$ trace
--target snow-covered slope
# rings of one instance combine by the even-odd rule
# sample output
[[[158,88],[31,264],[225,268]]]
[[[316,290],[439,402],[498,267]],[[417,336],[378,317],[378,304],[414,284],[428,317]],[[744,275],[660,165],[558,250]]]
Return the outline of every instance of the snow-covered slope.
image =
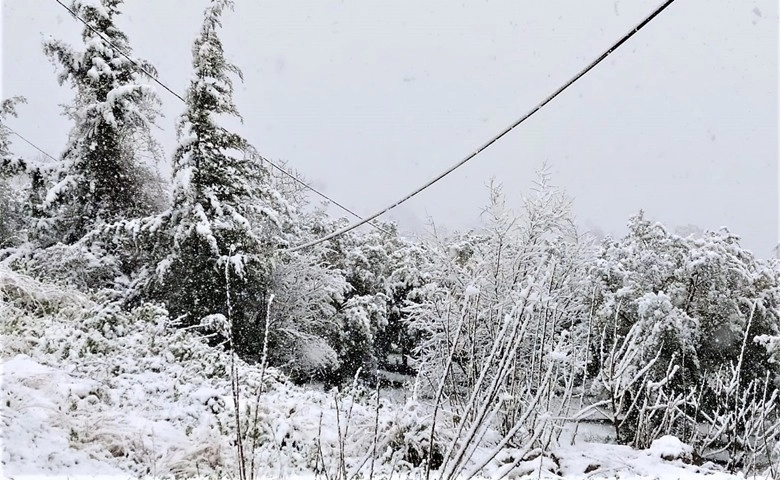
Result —
[[[225,353],[209,347],[189,332],[170,328],[164,311],[146,305],[128,313],[69,290],[57,288],[5,270],[0,270],[0,310],[3,369],[2,382],[3,469],[6,476],[28,475],[237,476],[236,422],[230,378],[231,358]],[[339,394],[290,385],[279,372],[236,361],[240,387],[241,433],[245,457],[258,478],[301,478],[325,471],[330,477],[343,470],[348,478],[358,472],[384,479],[395,469],[396,477],[415,472],[412,451],[426,433],[422,427],[430,413],[423,402],[410,401],[402,405],[383,398],[377,407],[374,393],[357,387]],[[543,467],[544,476],[561,475],[566,478],[692,478],[725,479],[731,476],[707,468],[687,465],[670,451],[685,449],[667,438],[649,451],[634,451],[627,447],[590,443],[557,449],[554,457],[539,457],[508,471],[504,467],[512,452],[500,456],[483,472],[492,478],[507,472],[510,479]]]
[[[100,305],[76,292],[61,289],[0,269],[0,317],[2,321],[3,367],[3,465],[6,475],[31,474],[128,473],[138,475],[186,475],[234,473],[236,466],[235,417],[230,378],[231,356],[208,346],[190,332],[168,328],[164,312],[146,305],[128,313]],[[319,468],[336,468],[332,460],[339,447],[335,402],[339,402],[342,430],[348,426],[345,463],[355,463],[367,454],[362,445],[372,445],[375,410],[370,393],[362,390],[338,395],[289,385],[273,368],[263,372],[236,359],[241,395],[242,429],[247,457],[254,441],[255,470],[258,474],[296,477]],[[388,432],[393,418],[388,405],[384,405],[379,428]]]

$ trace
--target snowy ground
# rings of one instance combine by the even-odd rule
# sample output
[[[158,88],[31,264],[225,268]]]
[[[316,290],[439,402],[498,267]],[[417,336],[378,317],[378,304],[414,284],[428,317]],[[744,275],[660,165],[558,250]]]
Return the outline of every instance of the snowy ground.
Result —
[[[0,319],[2,323],[2,384],[3,472],[6,477],[34,475],[79,477],[101,475],[126,478],[141,476],[237,476],[234,411],[229,378],[230,357],[209,348],[187,332],[166,329],[166,318],[154,308],[144,307],[129,314],[101,307],[83,295],[40,283],[0,269]],[[297,387],[285,382],[280,374],[240,363],[242,416],[257,426],[243,442],[258,478],[313,478],[318,471],[336,475],[342,450],[347,477],[360,473],[367,479],[372,469],[376,478],[420,476],[406,454],[429,407],[397,395],[383,395],[377,420],[373,393],[362,390],[339,394],[316,388]],[[526,474],[545,477],[582,478],[668,478],[717,480],[742,477],[727,475],[712,467],[685,464],[686,447],[672,438],[664,438],[648,450],[636,451],[626,447],[593,442],[599,432],[582,427],[576,445],[556,448],[553,459],[543,456],[507,470],[513,451],[505,451],[482,472],[488,477],[518,478]]]

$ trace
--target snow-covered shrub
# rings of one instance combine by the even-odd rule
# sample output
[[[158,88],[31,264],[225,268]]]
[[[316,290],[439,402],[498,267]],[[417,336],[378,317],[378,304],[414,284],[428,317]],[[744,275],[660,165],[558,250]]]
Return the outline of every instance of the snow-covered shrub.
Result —
[[[282,252],[278,259],[270,288],[275,296],[272,312],[271,345],[269,352],[276,365],[282,366],[300,379],[321,378],[332,384],[346,383],[359,371],[364,379],[373,378],[378,370],[390,369],[388,358],[394,353],[403,359],[410,353],[415,338],[406,328],[404,307],[415,289],[422,284],[419,266],[423,255],[419,244],[400,235],[392,223],[377,222],[374,230],[349,232],[330,241],[317,244],[307,249]],[[292,244],[314,240],[343,226],[347,219],[329,220],[322,209],[309,210],[307,203],[296,205],[299,213],[293,218],[287,218],[284,233]]]
[[[316,251],[292,252],[280,256],[270,287],[275,295],[268,320],[269,340],[268,347],[269,363],[283,368],[295,378],[301,380],[321,376],[339,367],[338,354],[330,340],[339,327],[336,319],[337,307],[347,289],[347,284],[340,272],[323,263],[318,252],[321,247],[314,247]]]
[[[101,242],[79,242],[71,245],[57,244],[41,249],[18,249],[7,261],[15,269],[26,273],[46,283],[71,287],[83,292],[114,291],[117,296],[121,296],[129,281],[123,270],[121,260],[105,249]]]
[[[55,284],[43,283],[30,276],[15,272],[0,263],[0,306],[14,313],[7,316],[8,320],[4,325],[12,328],[14,319],[18,316],[22,319],[32,318],[55,314],[60,318],[74,319],[83,314],[84,309],[95,307],[94,301],[82,293],[71,289],[63,288]],[[44,336],[44,331],[35,332],[36,337]]]
[[[689,464],[693,459],[693,447],[684,443],[677,438],[671,435],[665,435],[653,441],[648,450],[650,454],[661,458],[667,461],[680,460]]]
[[[367,377],[374,377],[378,369],[391,369],[389,359],[390,354],[403,356],[410,355],[415,336],[406,328],[404,308],[420,281],[421,260],[414,241],[402,237],[393,223],[380,222],[377,229],[350,232],[331,241],[323,260],[341,272],[347,285],[342,301],[337,304],[338,312],[335,318],[339,326],[330,339],[339,354],[340,366],[333,380],[340,381],[350,378],[359,370]]]
[[[719,398],[708,382],[725,366],[741,364],[741,374],[736,377],[744,389],[753,382],[763,382],[766,374],[774,381],[780,371],[765,347],[753,339],[769,339],[780,330],[780,276],[771,263],[759,260],[739,246],[738,237],[724,231],[686,238],[669,233],[662,225],[649,223],[641,213],[629,221],[629,233],[623,240],[605,240],[593,270],[593,294],[588,297],[593,311],[592,333],[602,336],[600,342],[590,344],[595,353],[591,358],[589,373],[606,387],[608,397],[625,399],[613,404],[611,415],[623,427],[618,440],[645,447],[659,435],[670,432],[686,440],[696,429],[697,415],[713,413]],[[621,384],[620,375],[627,375],[627,380]]]
[[[431,430],[434,426],[428,409],[414,400],[410,400],[403,407],[397,419],[384,434],[384,438],[381,444],[383,448],[380,459],[383,463],[395,465],[399,469],[408,471],[421,467],[426,468],[429,462],[431,469],[435,470],[441,468],[446,446],[451,439],[452,423],[442,418],[438,419],[436,430],[432,436]]]
[[[20,381],[4,376],[4,391],[9,391],[9,408],[25,416],[3,413],[13,431],[38,436],[34,421],[30,427],[23,426],[39,416],[23,409],[37,408],[35,399],[47,398],[40,421],[48,422],[48,437],[62,435],[71,451],[84,451],[96,459],[118,465],[136,475],[195,475],[201,473],[223,474],[231,471],[235,456],[228,439],[235,438],[236,420],[226,403],[231,391],[228,376],[230,357],[226,352],[208,347],[201,338],[186,330],[173,328],[165,310],[147,303],[127,312],[110,299],[93,296],[96,301],[74,290],[50,285],[0,267],[0,314],[4,319],[1,330],[4,358],[22,359],[24,353],[50,367],[30,378],[27,373],[37,371],[20,364]],[[274,451],[272,422],[279,422],[273,398],[288,395],[282,386],[285,378],[271,368],[262,372],[239,361],[242,385],[245,390],[241,402],[242,431],[249,445],[255,444],[256,468],[262,472],[264,458]],[[28,405],[16,402],[16,393],[26,396],[33,401]],[[257,392],[264,393],[258,402]]]
[[[417,392],[433,400],[434,430],[439,411],[451,410],[457,415],[452,436],[442,457],[442,478],[477,474],[506,448],[517,448],[519,454],[512,458],[519,464],[532,449],[544,450],[556,442],[562,417],[566,415],[576,379],[582,377],[586,348],[574,327],[585,319],[583,296],[587,270],[588,244],[581,241],[572,225],[567,198],[542,174],[533,196],[526,201],[522,216],[517,216],[506,208],[500,189],[493,188],[484,231],[465,237],[455,249],[442,242],[430,250],[435,253],[429,273],[430,284],[420,289],[422,299],[409,308],[411,327],[419,332],[421,340],[416,359],[418,371]],[[474,461],[475,452],[486,448],[488,453]],[[487,447],[484,439],[492,432],[495,438]]]
[[[776,462],[775,452],[780,444],[780,393],[771,380],[773,373],[766,370],[763,379],[752,379],[746,384],[740,379],[744,374],[744,361],[750,327],[754,315],[750,315],[738,362],[709,375],[698,391],[700,400],[704,395],[711,394],[715,397],[705,404],[698,405],[694,419],[698,422],[690,427],[690,441],[702,457],[723,462],[732,471],[742,470],[750,472],[767,465],[773,470]]]
[[[5,249],[19,245],[27,240],[26,229],[27,231],[27,212],[28,186],[25,180],[22,176],[4,177],[0,173],[0,250]]]
[[[599,335],[600,339],[599,350],[601,356],[598,360],[601,367],[591,386],[591,393],[598,399],[602,399],[590,406],[603,408],[615,432],[615,438],[618,442],[629,443],[638,448],[646,448],[656,437],[654,433],[670,431],[665,429],[674,426],[674,422],[670,425],[668,414],[672,413],[672,420],[678,419],[677,411],[678,403],[669,403],[667,386],[677,374],[678,366],[672,362],[663,376],[651,374],[662,364],[659,345],[652,343],[646,346],[643,329],[647,325],[637,322],[622,339],[603,330]],[[609,337],[612,345],[604,344]],[[665,422],[656,419],[660,415]]]
[[[410,309],[412,327],[420,332],[424,339],[417,356],[424,375],[439,378],[448,359],[442,352],[453,351],[451,371],[448,375],[447,391],[455,393],[460,389],[469,390],[477,381],[492,344],[509,314],[521,317],[527,330],[513,367],[524,383],[531,385],[539,380],[545,370],[542,359],[556,345],[561,332],[572,327],[583,316],[582,301],[587,245],[579,243],[569,217],[569,203],[543,176],[536,193],[527,201],[521,218],[508,210],[499,189],[491,191],[491,205],[486,211],[487,222],[484,231],[467,238],[469,255],[465,257],[446,243],[430,251],[435,255],[429,284],[424,287],[424,300]]]

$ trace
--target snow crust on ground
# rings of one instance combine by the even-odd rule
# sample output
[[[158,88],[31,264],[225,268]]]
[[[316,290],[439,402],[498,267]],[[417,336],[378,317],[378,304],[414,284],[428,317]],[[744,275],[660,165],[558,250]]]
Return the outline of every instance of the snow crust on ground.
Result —
[[[566,478],[619,479],[661,479],[698,480],[702,479],[721,480],[746,478],[742,475],[732,475],[721,471],[713,464],[698,466],[686,463],[680,460],[664,461],[658,451],[652,448],[645,450],[635,450],[627,446],[595,443],[581,443],[573,446],[559,447],[555,453],[559,460],[562,476]],[[669,437],[682,444],[675,437]]]
[[[36,476],[133,478],[143,476],[236,477],[235,428],[229,373],[230,356],[208,346],[190,332],[170,328],[163,311],[146,306],[129,313],[101,305],[82,294],[38,282],[0,268],[0,341],[2,345],[2,466],[4,477]],[[357,389],[341,394],[291,385],[280,373],[237,361],[240,374],[242,417],[256,418],[254,457],[256,478],[314,478],[317,470],[334,476],[338,464],[341,427],[347,476],[360,472],[366,479],[372,466],[375,478],[420,478],[421,472],[406,461],[400,451],[427,435],[420,427],[431,413],[428,404],[412,399],[404,403],[383,397],[377,410],[373,392]],[[658,478],[723,480],[742,477],[725,474],[711,465],[698,467],[681,461],[690,448],[673,437],[663,437],[645,451],[599,443],[579,443],[554,449],[554,457],[542,456],[507,470],[513,451],[508,448],[481,473],[491,479],[507,473],[506,478],[600,478],[651,479]],[[372,461],[373,445],[376,435],[376,456]]]
[[[653,441],[649,449],[648,449],[651,454],[664,459],[686,459],[690,460],[692,458],[693,450],[691,446],[684,443],[675,437],[670,435],[666,435]]]

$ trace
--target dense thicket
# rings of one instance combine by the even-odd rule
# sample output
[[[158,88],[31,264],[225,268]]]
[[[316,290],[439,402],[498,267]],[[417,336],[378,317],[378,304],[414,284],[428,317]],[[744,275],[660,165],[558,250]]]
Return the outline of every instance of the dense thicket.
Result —
[[[765,346],[755,339],[775,337],[780,333],[780,289],[777,265],[773,262],[761,261],[739,245],[739,238],[727,231],[708,232],[700,237],[682,237],[671,233],[660,224],[651,222],[640,213],[629,221],[629,233],[621,240],[606,240],[596,257],[593,272],[593,289],[589,302],[593,310],[592,327],[598,341],[592,343],[593,353],[592,374],[609,367],[612,350],[632,332],[640,342],[626,347],[642,350],[630,361],[635,371],[652,361],[654,366],[647,372],[648,382],[664,382],[669,394],[686,396],[691,390],[700,392],[697,407],[709,412],[717,406],[719,393],[715,391],[715,377],[733,366],[739,365],[738,387],[744,389],[767,378],[777,380],[780,370]],[[630,419],[621,433],[630,437],[638,427],[637,411],[625,412]],[[633,399],[640,399],[647,394],[640,381],[631,387]],[[686,406],[686,413],[694,416],[694,410]]]

